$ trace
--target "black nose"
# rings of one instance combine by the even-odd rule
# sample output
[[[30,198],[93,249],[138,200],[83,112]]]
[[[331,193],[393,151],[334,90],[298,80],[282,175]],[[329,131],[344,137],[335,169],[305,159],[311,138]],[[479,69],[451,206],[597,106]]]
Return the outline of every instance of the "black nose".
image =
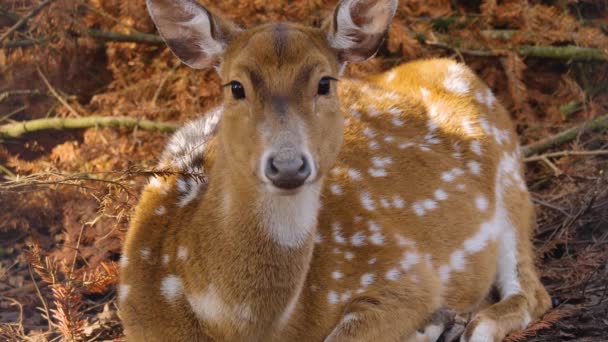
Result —
[[[302,185],[311,174],[311,168],[305,157],[299,156],[291,158],[283,158],[275,156],[269,158],[266,164],[265,171],[266,176],[276,187],[284,189],[294,189]]]

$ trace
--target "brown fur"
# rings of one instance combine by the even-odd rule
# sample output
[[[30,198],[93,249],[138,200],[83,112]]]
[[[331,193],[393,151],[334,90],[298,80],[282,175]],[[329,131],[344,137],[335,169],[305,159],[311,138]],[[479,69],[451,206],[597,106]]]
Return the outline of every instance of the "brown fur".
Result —
[[[315,96],[320,76],[339,76],[338,53],[328,46],[324,31],[292,24],[266,25],[236,34],[226,49],[220,74],[225,81],[238,80],[246,88],[247,100],[234,101],[227,86],[220,128],[205,150],[204,165],[208,171],[209,187],[183,208],[177,205],[180,199],[175,177],[162,178],[161,185],[145,188],[127,236],[124,253],[129,259],[121,273],[121,312],[128,341],[268,341],[397,341],[416,336],[416,330],[423,328],[437,310],[446,307],[460,313],[475,310],[498,280],[500,240],[488,240],[480,251],[465,253],[462,265],[453,256],[498,211],[495,193],[498,166],[506,153],[519,158],[517,139],[506,111],[498,102],[489,107],[475,96],[487,93],[487,87],[464,66],[459,77],[471,87],[464,95],[447,91],[444,83],[456,63],[446,59],[413,62],[365,80],[340,80],[326,97]],[[314,183],[321,186],[321,205],[316,226],[298,246],[284,246],[269,235],[260,204],[272,197],[287,201],[301,191],[270,194],[257,173],[265,142],[296,128],[298,122],[306,126],[306,141],[318,170]],[[492,338],[499,341],[508,333],[521,327],[526,312],[534,320],[547,310],[550,301],[534,270],[530,239],[534,224],[533,211],[527,190],[516,185],[522,173],[519,162],[513,174],[505,175],[504,207],[516,238],[517,277],[522,290],[478,312],[464,336],[469,339],[481,322],[493,322]],[[170,274],[182,284],[173,299],[162,294],[161,286]],[[440,110],[442,120],[434,131],[428,127],[434,108]],[[486,131],[484,121],[505,134],[502,141]],[[451,262],[456,266],[443,283],[440,269]],[[372,157],[391,157],[391,162],[379,167],[373,164]],[[202,298],[203,315],[192,305],[192,298]],[[488,200],[482,211],[474,202],[481,195]],[[457,169],[452,181],[441,180],[445,172]],[[471,161],[479,162],[479,174],[468,167]],[[373,274],[373,283],[364,286],[365,274]],[[364,244],[354,243],[356,234],[364,235]],[[388,271],[398,269],[397,279],[389,279]],[[475,153],[472,142],[479,142],[482,154]],[[424,215],[416,215],[417,202],[424,208]],[[372,177],[381,168],[387,175]],[[413,259],[401,264],[407,252]],[[361,201],[366,192],[372,202]],[[414,243],[403,244],[400,236]],[[436,194],[442,189],[448,198]],[[160,206],[167,211],[158,215]]]

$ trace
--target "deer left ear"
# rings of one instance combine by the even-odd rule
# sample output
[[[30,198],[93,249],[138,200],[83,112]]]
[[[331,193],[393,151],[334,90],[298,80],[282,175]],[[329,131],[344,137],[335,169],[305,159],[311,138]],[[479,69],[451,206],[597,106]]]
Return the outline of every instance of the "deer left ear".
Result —
[[[163,39],[175,55],[186,64],[193,68],[198,69],[209,67],[217,67],[220,63],[226,47],[232,36],[240,31],[236,25],[213,14],[206,8],[198,4],[197,0],[145,0],[151,17]]]
[[[356,62],[361,62],[370,58],[376,53],[384,39],[395,14],[399,0],[341,0],[338,4],[331,19],[325,25],[330,46],[338,51],[339,63]]]

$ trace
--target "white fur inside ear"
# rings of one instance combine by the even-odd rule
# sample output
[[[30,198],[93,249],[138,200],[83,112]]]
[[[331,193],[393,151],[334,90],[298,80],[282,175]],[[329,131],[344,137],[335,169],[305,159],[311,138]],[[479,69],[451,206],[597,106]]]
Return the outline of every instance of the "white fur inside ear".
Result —
[[[364,13],[359,13],[360,16],[363,16],[368,24],[359,27],[353,20],[353,12],[356,6],[363,2],[371,2],[368,0],[346,0],[340,3],[336,17],[336,23],[337,29],[333,36],[330,36],[330,42],[331,46],[337,49],[350,49],[356,46],[357,42],[353,38],[353,32],[359,32],[365,35],[375,35],[383,33],[387,28],[395,14],[398,3],[398,0],[378,0]]]
[[[194,44],[194,46],[188,48],[199,50],[202,56],[216,56],[222,54],[226,45],[214,38],[211,29],[211,14],[201,7],[188,1],[181,0],[175,2],[174,6],[169,6],[157,5],[155,1],[148,1],[148,7],[151,15],[159,31],[165,40],[181,41],[185,44]],[[190,64],[197,64],[197,61],[186,61]],[[183,21],[178,20],[185,17],[190,19]]]

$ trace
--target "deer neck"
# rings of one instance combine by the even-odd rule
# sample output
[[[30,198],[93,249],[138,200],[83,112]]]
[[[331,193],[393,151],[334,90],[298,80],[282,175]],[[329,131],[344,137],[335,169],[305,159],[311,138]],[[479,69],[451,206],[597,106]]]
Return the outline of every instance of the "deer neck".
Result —
[[[223,286],[232,286],[231,292],[241,293],[255,313],[256,307],[264,308],[263,316],[276,327],[287,321],[297,302],[307,275],[312,256],[318,215],[320,206],[320,197],[321,181],[315,184],[305,186],[296,194],[286,196],[264,191],[260,184],[247,183],[242,175],[232,171],[223,160],[217,160],[211,172],[208,192],[209,198],[215,199],[214,208],[207,210],[217,217],[213,220],[220,238],[213,244],[224,245],[219,254],[213,253],[224,260],[239,260],[225,267],[233,268],[228,272],[223,272],[225,278]],[[274,308],[268,310],[269,303],[275,304]]]

